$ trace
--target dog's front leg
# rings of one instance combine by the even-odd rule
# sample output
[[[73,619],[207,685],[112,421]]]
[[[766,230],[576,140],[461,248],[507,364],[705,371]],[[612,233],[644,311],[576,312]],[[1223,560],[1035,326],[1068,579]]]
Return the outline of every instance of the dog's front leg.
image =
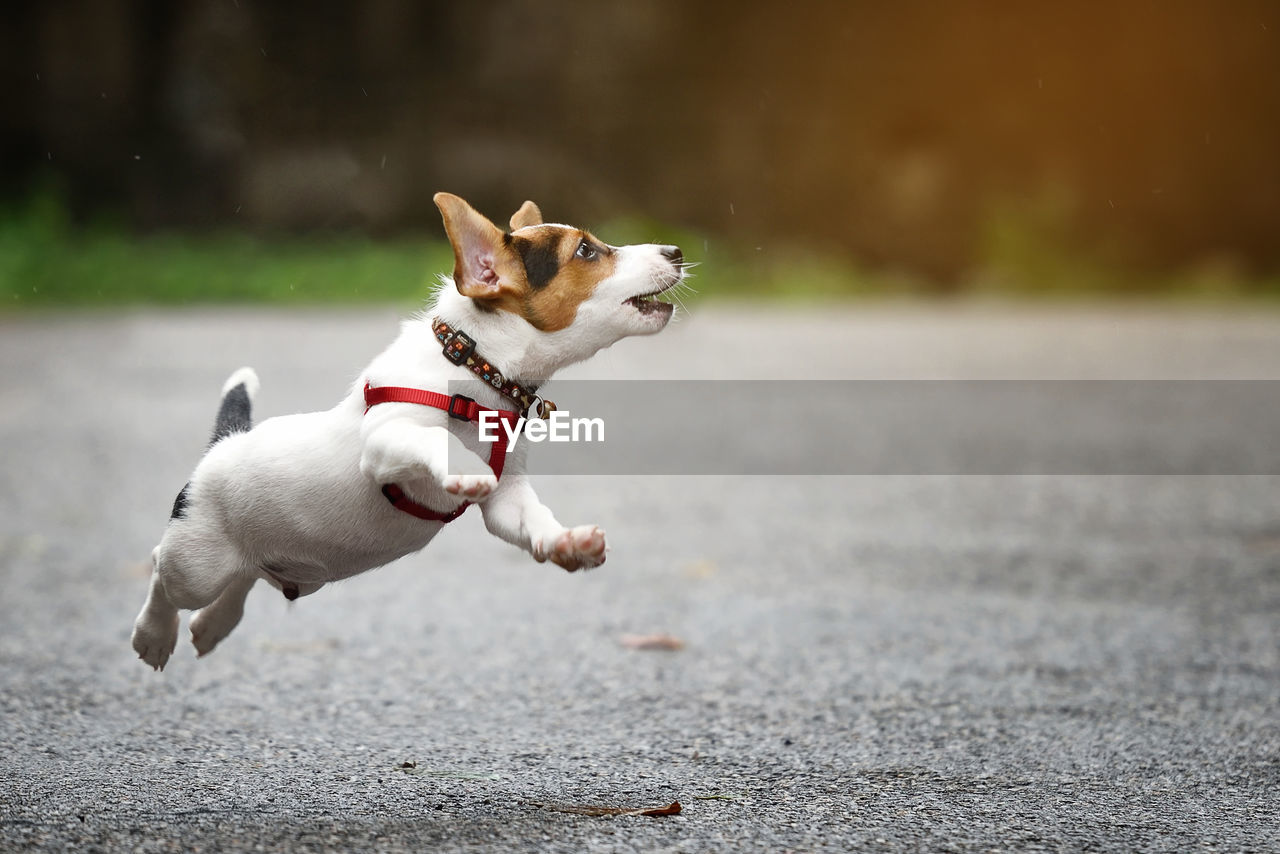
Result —
[[[435,480],[445,492],[475,501],[485,498],[497,487],[497,480],[489,466],[466,447],[444,427],[420,425],[404,418],[381,423],[365,436],[361,459],[361,472],[381,485],[423,479]]]
[[[557,521],[549,508],[542,504],[527,479],[516,474],[502,480],[500,488],[481,505],[486,528],[497,537],[527,550],[539,563],[549,560],[569,571],[599,566],[605,562],[607,546],[604,530],[590,524],[567,529]]]

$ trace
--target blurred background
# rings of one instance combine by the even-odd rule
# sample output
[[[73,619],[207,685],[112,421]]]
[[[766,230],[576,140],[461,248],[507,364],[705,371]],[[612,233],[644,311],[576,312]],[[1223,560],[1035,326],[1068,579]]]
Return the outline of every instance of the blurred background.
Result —
[[[911,294],[1277,296],[1280,288],[1280,7],[1269,0],[1132,0],[1066,3],[972,2],[533,2],[262,2],[258,0],[61,0],[8,3],[0,40],[6,106],[0,113],[0,297],[7,308],[51,302],[416,299],[431,276],[450,267],[431,194],[444,188],[464,196],[500,223],[526,198],[536,199],[550,219],[593,227],[607,240],[676,239],[703,265],[696,285],[703,296],[826,297]]]

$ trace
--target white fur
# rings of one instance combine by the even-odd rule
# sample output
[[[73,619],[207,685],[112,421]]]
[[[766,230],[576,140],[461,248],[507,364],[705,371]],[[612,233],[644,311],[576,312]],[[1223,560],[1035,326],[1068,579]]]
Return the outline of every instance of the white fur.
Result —
[[[260,388],[260,381],[255,371],[249,367],[244,367],[234,372],[223,385],[222,391],[223,396],[240,384],[244,384],[250,400],[255,398]]]
[[[448,430],[445,411],[413,404],[387,403],[365,410],[364,383],[424,388],[447,393],[449,381],[474,380],[472,373],[445,360],[429,320],[435,315],[477,339],[479,350],[510,378],[538,382],[629,335],[655,333],[666,325],[667,314],[642,315],[624,300],[679,280],[681,269],[662,256],[658,245],[620,247],[613,275],[599,283],[567,329],[545,334],[509,311],[481,311],[446,280],[427,313],[403,323],[399,337],[363,371],[348,395],[331,410],[268,419],[248,432],[231,435],[212,446],[191,477],[185,515],[172,521],[152,554],[153,572],[149,595],[134,625],[133,646],[141,659],[161,670],[176,646],[179,609],[200,609],[191,622],[192,641],[201,656],[210,651],[238,624],[248,592],[259,578],[281,589],[284,582],[306,596],[324,584],[364,572],[423,548],[444,526],[395,510],[379,491],[384,483],[397,483],[417,502],[444,512],[467,500],[477,501],[489,532],[528,551],[538,562],[549,560],[569,570],[602,565],[607,547],[604,532],[592,524],[566,529],[538,499],[525,474],[526,445],[518,444],[509,455],[500,481],[487,465],[489,448],[468,432],[466,442]],[[243,382],[252,397],[258,388],[257,376],[247,367],[232,375],[223,391]],[[487,388],[475,397],[482,406],[511,409],[511,402]]]

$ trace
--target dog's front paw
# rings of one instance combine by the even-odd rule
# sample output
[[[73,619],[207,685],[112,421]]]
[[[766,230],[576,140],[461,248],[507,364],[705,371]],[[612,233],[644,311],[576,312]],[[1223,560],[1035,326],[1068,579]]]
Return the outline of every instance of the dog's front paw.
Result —
[[[543,538],[534,550],[534,557],[540,562],[548,560],[569,571],[596,567],[605,563],[607,547],[605,532],[597,526],[585,525],[569,529],[565,529],[558,534]]]
[[[139,658],[158,671],[162,670],[176,647],[179,624],[178,614],[174,612],[171,619],[159,618],[144,614],[136,621],[132,635],[132,645]]]
[[[473,474],[455,474],[446,476],[443,482],[443,487],[448,493],[460,496],[470,501],[477,501],[485,498],[497,487],[497,478],[490,474],[477,475]]]

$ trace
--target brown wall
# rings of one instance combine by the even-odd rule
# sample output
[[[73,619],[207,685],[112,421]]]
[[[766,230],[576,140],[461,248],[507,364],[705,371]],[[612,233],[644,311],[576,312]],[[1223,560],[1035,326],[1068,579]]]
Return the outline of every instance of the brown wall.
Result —
[[[66,0],[9,4],[0,43],[7,93],[3,112],[3,192],[16,200],[54,178],[80,211],[121,211],[141,227],[240,224],[258,228],[356,227],[376,232],[437,227],[430,195],[447,187],[498,213],[532,196],[554,217],[588,222],[633,211],[747,240],[797,240],[845,250],[866,261],[949,275],[963,271],[977,256],[994,208],[1024,213],[1089,249],[1154,268],[1223,257],[1257,269],[1280,265],[1280,5],[1264,0],[1037,3],[1015,2],[559,2],[507,0],[480,3],[374,2],[270,3],[253,0]]]

